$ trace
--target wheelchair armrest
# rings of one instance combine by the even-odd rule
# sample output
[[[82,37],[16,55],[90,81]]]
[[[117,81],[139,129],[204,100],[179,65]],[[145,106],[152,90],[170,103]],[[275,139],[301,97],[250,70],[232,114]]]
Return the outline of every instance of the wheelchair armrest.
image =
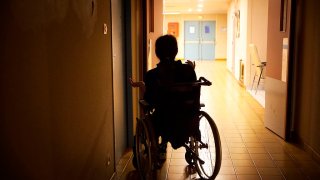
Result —
[[[211,86],[212,84],[210,81],[203,77],[200,77],[199,79],[200,85]]]
[[[139,103],[142,108],[144,113],[151,113],[154,109],[155,108],[146,101],[147,100],[142,99],[138,101],[140,102]]]
[[[146,100],[142,99],[140,101],[139,99],[139,104],[145,108],[149,107],[150,105]]]

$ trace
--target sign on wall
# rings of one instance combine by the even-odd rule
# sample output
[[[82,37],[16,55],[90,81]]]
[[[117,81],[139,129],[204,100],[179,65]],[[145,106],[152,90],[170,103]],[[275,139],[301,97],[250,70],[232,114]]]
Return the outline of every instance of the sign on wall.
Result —
[[[168,25],[168,31],[167,33],[172,35],[176,37],[180,36],[179,35],[179,23],[177,22],[169,22]]]

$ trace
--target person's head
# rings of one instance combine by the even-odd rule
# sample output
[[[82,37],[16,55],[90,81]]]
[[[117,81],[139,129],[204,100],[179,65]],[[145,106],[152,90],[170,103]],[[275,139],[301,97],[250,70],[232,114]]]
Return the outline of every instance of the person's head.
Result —
[[[156,54],[160,61],[174,60],[175,56],[177,55],[178,49],[177,41],[175,37],[171,35],[163,35],[156,40],[155,47]]]

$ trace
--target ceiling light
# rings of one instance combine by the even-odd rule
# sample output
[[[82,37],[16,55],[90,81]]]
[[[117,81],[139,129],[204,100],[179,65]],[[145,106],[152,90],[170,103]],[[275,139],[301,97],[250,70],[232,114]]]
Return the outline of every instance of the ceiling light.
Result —
[[[182,14],[180,12],[163,12],[164,15],[171,15]]]
[[[192,12],[192,9],[190,8],[189,7],[188,12]]]
[[[203,4],[198,4],[197,6],[198,8],[202,8],[203,6]]]

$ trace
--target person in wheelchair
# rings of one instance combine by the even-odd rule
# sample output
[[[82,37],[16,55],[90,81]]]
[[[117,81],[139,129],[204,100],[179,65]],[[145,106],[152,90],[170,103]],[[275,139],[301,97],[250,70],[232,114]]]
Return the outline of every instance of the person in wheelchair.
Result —
[[[157,65],[157,67],[148,71],[145,77],[145,82],[134,82],[130,79],[132,87],[144,87],[144,100],[155,110],[152,114],[152,122],[155,132],[157,138],[161,137],[161,143],[159,146],[159,151],[160,159],[165,160],[167,143],[170,142],[173,148],[176,149],[184,145],[191,133],[194,134],[200,133],[196,124],[194,124],[192,120],[199,108],[192,105],[188,106],[185,102],[194,99],[199,100],[199,94],[195,91],[183,91],[185,90],[172,91],[172,85],[179,83],[186,83],[195,82],[197,79],[194,69],[195,64],[189,61],[184,65],[180,60],[174,61],[178,51],[177,41],[175,37],[171,35],[165,35],[157,38],[155,45],[155,52],[160,61]]]

